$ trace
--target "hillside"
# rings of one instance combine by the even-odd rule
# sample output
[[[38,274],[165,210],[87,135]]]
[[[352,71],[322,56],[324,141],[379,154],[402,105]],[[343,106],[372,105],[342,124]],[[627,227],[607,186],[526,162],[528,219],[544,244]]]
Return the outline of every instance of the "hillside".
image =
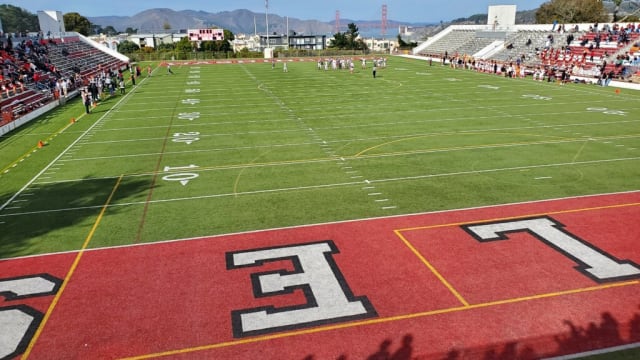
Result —
[[[183,29],[209,27],[218,27],[230,30],[234,33],[264,33],[266,26],[265,13],[257,13],[244,9],[214,13],[189,10],[177,11],[164,8],[156,8],[141,12],[130,17],[116,16],[89,17],[89,21],[102,27],[112,26],[119,31],[123,31],[128,28],[137,29],[139,33],[160,32],[167,32],[166,25],[170,26],[169,31],[177,31]],[[284,34],[288,29],[299,34],[333,34],[335,30],[335,22],[323,22],[316,20],[305,20],[283,17],[276,14],[269,14],[269,29],[270,33]],[[347,24],[354,22],[363,33],[373,34],[379,31],[379,20],[361,20],[341,19],[341,31],[346,31]],[[449,24],[479,24],[486,23],[487,14],[479,14],[466,18],[455,19]],[[438,27],[441,25],[407,23],[389,20],[387,27],[387,34],[393,35],[400,25]],[[517,12],[517,23],[535,23],[535,10]]]
[[[112,26],[119,31],[124,31],[128,26],[141,32],[166,32],[165,24],[169,24],[171,30],[208,27],[218,27],[227,29],[235,33],[247,33],[264,32],[266,25],[265,13],[257,13],[244,9],[215,13],[188,10],[176,11],[169,9],[150,9],[128,17],[109,16],[99,17],[89,17],[90,21],[103,27]],[[289,29],[298,33],[319,34],[332,33],[335,27],[331,24],[314,20],[302,20],[294,18],[286,18],[273,14],[269,14],[269,32],[285,33],[287,29],[287,19]]]

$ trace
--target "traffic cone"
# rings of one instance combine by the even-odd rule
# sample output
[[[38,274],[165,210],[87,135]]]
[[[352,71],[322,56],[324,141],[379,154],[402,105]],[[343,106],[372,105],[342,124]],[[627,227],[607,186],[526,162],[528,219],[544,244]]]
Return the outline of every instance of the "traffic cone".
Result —
[[[70,120],[71,125],[72,124],[76,122],[76,120],[73,116]]]
[[[38,148],[43,148],[45,146],[44,142],[40,140],[37,145]]]

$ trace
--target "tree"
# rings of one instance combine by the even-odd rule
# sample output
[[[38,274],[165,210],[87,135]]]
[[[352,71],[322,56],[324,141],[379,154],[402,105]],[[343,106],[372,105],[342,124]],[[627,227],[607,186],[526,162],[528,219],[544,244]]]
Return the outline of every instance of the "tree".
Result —
[[[356,41],[359,35],[359,30],[355,23],[349,23],[346,35],[347,44],[349,49],[355,49],[356,47]]]
[[[132,27],[128,27],[125,29],[125,33],[130,34],[137,34],[138,29],[130,28]]]
[[[231,42],[235,40],[235,35],[230,30],[224,29],[223,30],[224,37],[227,41]]]
[[[346,47],[346,37],[345,33],[344,33],[339,32],[334,34],[329,46],[330,48],[345,49]]]
[[[542,4],[536,12],[536,22],[540,24],[548,24],[556,21],[559,23],[583,23],[604,22],[608,21],[608,15],[601,0],[552,0]]]
[[[175,47],[176,51],[183,53],[188,53],[193,51],[193,46],[188,37],[183,37],[180,41],[176,43]]]
[[[70,12],[72,13],[67,13],[63,15],[63,19],[66,31],[78,32],[83,35],[87,36],[91,33],[92,26],[90,22],[87,18],[82,16],[76,12]]]
[[[105,35],[112,36],[118,34],[118,32],[113,26],[109,25],[102,29],[102,33],[107,34]]]
[[[175,50],[175,45],[172,43],[160,43],[162,44],[157,44],[156,50],[159,51],[171,51]]]
[[[39,24],[37,16],[21,8],[14,6],[4,4],[6,5],[0,5],[0,18],[5,32],[10,33],[33,31],[39,31]]]
[[[91,30],[92,34],[96,34],[104,33],[103,29],[101,25],[93,24],[91,24]]]
[[[137,52],[140,48],[137,44],[133,42],[128,40],[123,40],[125,41],[120,42],[118,46],[118,52],[125,54],[130,53]]]
[[[349,23],[347,31],[343,33],[335,33],[329,47],[344,50],[366,50],[367,48],[366,44],[359,37],[359,31],[357,26],[353,23]]]
[[[163,29],[166,30],[170,30],[172,28],[170,22],[169,24],[168,20],[164,20],[166,21],[163,24]]]

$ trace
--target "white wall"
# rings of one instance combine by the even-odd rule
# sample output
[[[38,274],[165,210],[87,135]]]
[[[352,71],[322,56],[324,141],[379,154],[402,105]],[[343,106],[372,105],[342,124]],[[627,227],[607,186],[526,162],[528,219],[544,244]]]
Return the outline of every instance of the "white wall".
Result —
[[[63,16],[62,12],[58,11],[39,11],[37,12],[40,28],[45,37],[50,33],[51,37],[60,37],[66,32],[64,24]]]
[[[488,13],[488,24],[493,30],[500,29],[510,28],[515,25],[515,21],[517,8],[516,5],[497,5],[495,6],[489,6]]]

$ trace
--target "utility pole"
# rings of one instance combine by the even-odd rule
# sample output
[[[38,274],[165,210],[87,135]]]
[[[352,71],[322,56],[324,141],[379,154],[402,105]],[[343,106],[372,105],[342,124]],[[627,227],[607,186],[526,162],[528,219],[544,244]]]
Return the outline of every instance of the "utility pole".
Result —
[[[266,12],[265,10],[266,24],[266,48],[270,48],[269,39],[269,29],[268,14],[268,10],[269,0],[265,0],[265,4]]]

